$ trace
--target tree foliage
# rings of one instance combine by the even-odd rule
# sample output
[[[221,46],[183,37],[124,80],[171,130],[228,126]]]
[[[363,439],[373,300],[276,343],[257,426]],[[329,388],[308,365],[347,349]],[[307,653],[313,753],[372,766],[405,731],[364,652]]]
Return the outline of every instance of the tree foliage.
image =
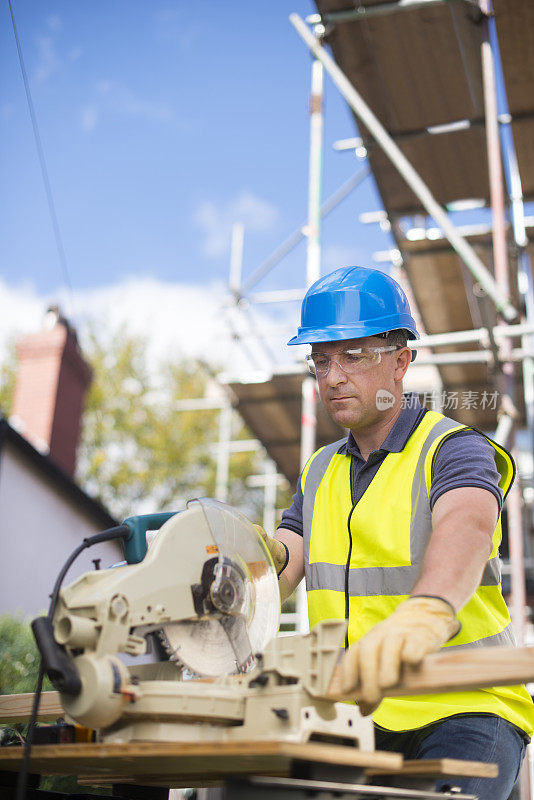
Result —
[[[3,361],[0,365],[0,414],[7,417],[11,411],[14,393],[16,370],[16,354],[14,341],[6,347],[6,354]]]
[[[156,365],[150,361],[146,341],[121,332],[103,344],[94,334],[85,345],[85,351],[93,367],[94,377],[86,402],[79,455],[77,477],[82,486],[92,495],[99,498],[114,515],[121,517],[158,510],[172,510],[183,506],[188,499],[199,496],[213,496],[215,489],[216,463],[214,450],[218,436],[219,410],[180,411],[177,407],[180,400],[203,397],[211,380],[208,368],[196,360],[170,360]],[[246,453],[231,457],[230,499],[243,499],[242,487],[246,476],[257,469],[255,454]],[[233,435],[249,437],[242,425]]]
[[[29,624],[21,619],[10,615],[1,615],[0,620],[0,694],[7,694],[33,692],[36,684],[39,670],[39,654]],[[45,689],[51,688],[50,684],[47,682]]]
[[[177,510],[193,497],[214,495],[216,475],[216,445],[218,440],[219,410],[177,411],[178,401],[202,397],[213,388],[212,368],[196,360],[172,358],[157,363],[150,357],[148,341],[121,331],[112,336],[107,329],[84,336],[83,350],[93,369],[93,380],[86,398],[78,457],[76,480],[84,490],[97,499],[117,518],[160,510]],[[262,491],[247,486],[246,478],[261,469],[261,458],[254,452],[232,453],[230,460],[228,500],[256,521],[261,521]],[[11,408],[16,372],[15,348],[13,344],[0,368],[0,412],[8,416]],[[235,414],[232,435],[233,439],[249,439],[253,436]],[[278,497],[284,506],[291,500],[287,492]]]

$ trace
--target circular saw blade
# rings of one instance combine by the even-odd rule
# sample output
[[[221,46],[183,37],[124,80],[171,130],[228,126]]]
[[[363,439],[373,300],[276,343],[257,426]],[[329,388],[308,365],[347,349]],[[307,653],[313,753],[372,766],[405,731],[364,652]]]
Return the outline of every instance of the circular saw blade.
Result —
[[[165,624],[161,632],[162,641],[168,655],[196,675],[214,677],[225,674],[246,671],[254,662],[254,654],[261,652],[278,631],[280,615],[280,598],[276,571],[270,555],[263,541],[250,521],[244,516],[231,507],[214,500],[205,499],[194,502],[201,505],[205,518],[218,549],[219,565],[226,567],[230,565],[243,578],[239,588],[241,600],[239,607],[231,614],[215,613],[204,618]]]
[[[245,671],[252,662],[251,654],[247,654],[247,658],[239,670],[234,650],[228,636],[219,619],[212,617],[194,622],[184,622],[168,624],[161,632],[163,644],[171,658],[195,675],[202,676],[214,677],[239,671]]]

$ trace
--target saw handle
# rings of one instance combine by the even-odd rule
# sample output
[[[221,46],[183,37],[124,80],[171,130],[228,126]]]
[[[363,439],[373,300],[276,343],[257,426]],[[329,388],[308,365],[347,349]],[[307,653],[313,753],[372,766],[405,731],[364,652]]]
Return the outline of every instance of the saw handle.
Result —
[[[131,530],[129,535],[124,541],[125,560],[130,564],[140,563],[144,558],[147,552],[146,535],[147,530],[159,530],[161,526],[178,512],[159,512],[151,514],[133,516],[124,520],[123,524],[127,526]]]
[[[51,617],[38,617],[32,621],[31,626],[42,660],[42,667],[57,691],[69,694],[75,697],[79,695],[82,689],[82,683],[75,664],[71,656],[66,652],[65,648],[56,641]]]

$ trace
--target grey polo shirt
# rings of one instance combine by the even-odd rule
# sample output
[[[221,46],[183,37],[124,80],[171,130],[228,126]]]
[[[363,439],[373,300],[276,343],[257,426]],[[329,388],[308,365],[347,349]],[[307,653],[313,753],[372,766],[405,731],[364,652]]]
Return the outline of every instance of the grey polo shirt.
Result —
[[[499,485],[500,475],[496,468],[493,447],[480,433],[470,430],[456,432],[444,441],[436,455],[429,498],[431,511],[438,497],[452,489],[462,487],[477,487],[487,489],[496,497],[501,510],[503,496]],[[360,500],[388,453],[402,451],[408,440],[426,412],[419,402],[416,394],[407,394],[404,406],[392,429],[379,449],[371,452],[367,460],[364,460],[351,432],[337,452],[350,454],[353,462],[353,473],[354,479],[353,494],[356,503]],[[291,530],[300,535],[303,533],[302,512],[302,504],[303,498],[299,480],[290,508],[283,512],[282,519],[279,527]]]

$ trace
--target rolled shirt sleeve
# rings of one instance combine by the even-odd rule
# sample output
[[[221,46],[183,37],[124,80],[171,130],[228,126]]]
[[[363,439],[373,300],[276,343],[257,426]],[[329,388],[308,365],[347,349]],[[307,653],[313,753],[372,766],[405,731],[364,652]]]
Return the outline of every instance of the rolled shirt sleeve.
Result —
[[[291,506],[283,512],[281,522],[278,527],[291,530],[301,536],[303,535],[303,514],[302,510],[303,500],[303,495],[301,489],[301,481],[299,477],[296,493],[293,496]]]
[[[482,434],[472,430],[465,430],[454,434],[445,440],[437,452],[435,458],[429,501],[431,510],[439,497],[446,492],[456,488],[469,487],[478,487],[490,491],[497,499],[500,511],[502,510],[503,494],[499,486],[500,476],[495,463],[495,450]]]

